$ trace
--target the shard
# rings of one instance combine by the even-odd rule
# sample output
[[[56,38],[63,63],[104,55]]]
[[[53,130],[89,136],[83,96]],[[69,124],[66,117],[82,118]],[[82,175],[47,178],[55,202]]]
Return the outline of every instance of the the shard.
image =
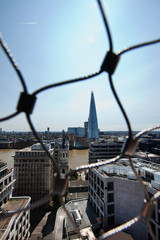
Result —
[[[95,104],[94,95],[92,91],[91,94],[90,109],[88,123],[88,138],[90,139],[94,139],[95,141],[98,137],[99,139],[99,135],[98,124],[97,119],[96,108]]]

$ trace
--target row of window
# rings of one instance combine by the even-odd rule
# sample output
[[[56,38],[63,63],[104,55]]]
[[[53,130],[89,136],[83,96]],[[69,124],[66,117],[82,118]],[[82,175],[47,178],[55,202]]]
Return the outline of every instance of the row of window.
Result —
[[[37,181],[36,181],[29,182],[31,181],[26,182],[28,181],[24,182],[23,180],[19,182],[19,186],[17,183],[16,186],[18,185],[19,187],[23,186],[27,187],[27,189],[33,186],[35,188],[37,188],[35,189],[42,187],[40,188],[45,187],[45,185],[47,186],[48,185],[46,181],[46,184],[42,181],[40,182],[37,178]]]
[[[92,170],[90,171],[89,172],[89,181],[93,187],[93,182],[95,186],[97,184],[102,188],[100,189],[104,189],[104,182],[95,174],[94,174]],[[96,190],[96,187],[95,188]]]
[[[44,156],[47,154],[44,152],[31,152],[27,151],[29,152],[16,152],[16,156]]]
[[[15,168],[14,171],[17,172],[25,172],[23,171],[28,172],[39,172],[41,169],[42,174],[44,171],[45,167],[41,168],[31,168],[25,167],[27,168],[17,168],[19,169]],[[47,168],[49,167],[48,165]]]
[[[42,180],[40,181],[45,181],[45,177],[47,182],[48,176],[48,175],[43,172],[41,172],[37,175],[33,174],[35,173],[29,172],[28,174],[24,173],[26,174],[20,173],[15,176],[18,178],[19,182],[20,180],[25,181],[29,181],[30,183],[33,179]]]
[[[34,159],[27,159],[24,161],[14,161],[15,164],[13,164],[19,167],[28,165],[27,164],[27,162],[29,166],[40,165],[42,165],[42,163],[47,163],[50,161],[47,159],[43,159],[39,160],[38,158],[38,160]]]

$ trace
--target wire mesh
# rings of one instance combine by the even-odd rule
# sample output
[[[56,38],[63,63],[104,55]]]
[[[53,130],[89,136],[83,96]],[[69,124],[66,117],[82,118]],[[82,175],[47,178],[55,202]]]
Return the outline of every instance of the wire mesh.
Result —
[[[138,44],[139,45],[132,46],[121,51],[117,55],[113,51],[113,42],[110,31],[108,23],[101,0],[97,0],[97,4],[99,8],[103,20],[107,35],[109,43],[109,49],[103,62],[100,70],[90,75],[60,82],[48,85],[36,90],[36,91],[31,94],[28,93],[27,88],[26,82],[23,77],[21,72],[19,69],[17,64],[13,58],[7,45],[0,34],[0,42],[1,46],[12,65],[19,78],[21,84],[23,89],[15,112],[7,116],[0,119],[0,122],[5,121],[14,117],[23,112],[25,113],[27,121],[34,135],[48,156],[51,160],[54,168],[53,186],[51,190],[49,195],[32,204],[27,208],[19,209],[11,213],[6,214],[4,217],[7,217],[26,210],[34,208],[43,204],[48,201],[51,196],[58,195],[60,199],[62,207],[63,207],[71,222],[77,230],[80,238],[83,238],[80,232],[66,208],[64,203],[62,199],[62,196],[65,191],[66,187],[66,183],[69,176],[76,172],[94,168],[98,167],[115,162],[126,156],[129,158],[129,162],[132,169],[137,179],[142,186],[145,194],[145,198],[144,207],[141,213],[136,217],[118,227],[111,230],[101,236],[100,239],[104,239],[119,232],[127,229],[138,223],[143,219],[146,219],[147,227],[152,239],[156,239],[150,225],[149,219],[152,213],[151,208],[153,208],[155,204],[155,200],[160,197],[160,191],[155,194],[151,199],[149,194],[143,182],[137,172],[133,164],[132,160],[132,156],[134,156],[135,150],[140,138],[145,134],[149,132],[160,128],[160,125],[147,129],[143,130],[134,136],[133,135],[131,126],[130,121],[120,100],[114,87],[113,82],[112,76],[115,70],[117,65],[120,58],[123,54],[136,49],[155,44],[160,43],[160,39]],[[49,89],[81,81],[85,81],[99,75],[104,72],[107,72],[111,89],[123,116],[126,122],[128,129],[128,138],[125,144],[122,149],[121,154],[112,159],[106,160],[104,159],[103,161],[80,166],[67,173],[65,179],[63,186],[59,190],[59,186],[60,172],[58,166],[54,158],[47,149],[43,143],[36,130],[30,118],[30,114],[31,114],[38,94]]]

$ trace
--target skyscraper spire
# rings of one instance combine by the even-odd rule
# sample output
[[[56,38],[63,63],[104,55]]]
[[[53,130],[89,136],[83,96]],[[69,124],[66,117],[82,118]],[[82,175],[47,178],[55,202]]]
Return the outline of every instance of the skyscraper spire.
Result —
[[[91,139],[95,139],[99,138],[99,133],[98,126],[97,117],[95,103],[93,91],[92,90],[91,94],[90,109],[88,123],[88,138]]]

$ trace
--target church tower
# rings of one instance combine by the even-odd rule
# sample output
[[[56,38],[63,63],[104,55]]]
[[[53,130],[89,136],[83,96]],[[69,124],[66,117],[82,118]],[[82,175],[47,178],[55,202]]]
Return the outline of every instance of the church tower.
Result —
[[[90,109],[88,123],[88,138],[91,139],[95,139],[99,138],[99,134],[98,125],[97,119],[96,108],[95,104],[94,95],[92,91],[91,94]]]

